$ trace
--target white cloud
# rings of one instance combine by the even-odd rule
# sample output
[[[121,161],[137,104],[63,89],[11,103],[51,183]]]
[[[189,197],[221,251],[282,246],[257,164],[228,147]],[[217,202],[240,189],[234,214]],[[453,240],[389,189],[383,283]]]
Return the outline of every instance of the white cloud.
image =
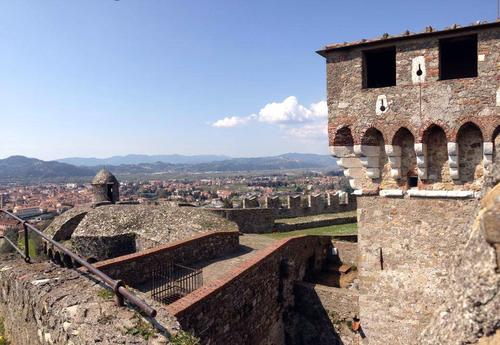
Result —
[[[317,139],[327,139],[327,123],[320,121],[322,122],[312,124],[308,124],[298,127],[294,127],[286,129],[286,132],[288,136],[294,137],[298,139],[306,140]]]
[[[328,116],[328,110],[326,101],[320,101],[316,103],[312,103],[309,107],[299,104],[297,97],[293,96],[289,96],[282,101],[269,103],[261,108],[258,114],[254,114],[244,117],[230,116],[217,120],[210,125],[217,128],[231,128],[244,125],[251,121],[256,120],[260,122],[276,125],[283,131],[287,137],[293,137],[302,140],[312,140],[319,139],[324,140],[327,136],[327,125],[326,120]]]
[[[223,118],[212,123],[212,126],[218,128],[230,128],[245,124],[249,121],[255,117],[255,115],[251,115],[247,117],[242,117],[232,116]]]
[[[281,102],[277,102],[269,103],[260,110],[258,119],[262,122],[275,123],[296,123],[312,121],[319,118],[326,117],[327,115],[327,109],[325,101],[314,103],[308,108],[300,104],[295,96],[290,96]]]

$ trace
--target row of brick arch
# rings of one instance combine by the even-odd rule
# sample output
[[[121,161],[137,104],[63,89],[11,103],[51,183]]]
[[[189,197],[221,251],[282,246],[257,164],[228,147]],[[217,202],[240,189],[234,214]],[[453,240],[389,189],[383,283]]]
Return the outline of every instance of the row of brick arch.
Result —
[[[413,130],[411,126],[403,126],[396,128],[381,124],[380,126],[375,125],[359,131],[353,131],[351,125],[340,126],[334,130],[329,131],[330,135],[330,146],[351,146],[355,144],[368,145],[376,145],[379,143],[373,143],[374,133],[381,133],[386,145],[393,145],[398,138],[403,132],[406,136],[409,132],[417,143],[424,143],[429,133],[438,129],[443,131],[448,142],[457,142],[460,133],[464,130],[468,128],[474,127],[480,130],[483,140],[490,142],[494,141],[500,132],[500,122],[497,117],[495,120],[496,124],[492,121],[483,121],[479,123],[476,121],[469,121],[463,122],[461,126],[452,130],[442,123],[438,122],[431,122],[424,126],[420,127],[417,131]]]

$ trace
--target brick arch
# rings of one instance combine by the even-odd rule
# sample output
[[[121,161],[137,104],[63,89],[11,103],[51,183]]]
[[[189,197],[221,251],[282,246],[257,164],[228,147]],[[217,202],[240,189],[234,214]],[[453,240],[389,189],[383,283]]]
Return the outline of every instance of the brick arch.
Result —
[[[411,126],[407,125],[401,125],[400,127],[394,126],[391,130],[391,131],[387,137],[388,144],[390,144],[394,145],[394,140],[396,139],[396,135],[402,131],[404,130],[408,131],[413,137],[415,141],[417,137],[417,134],[416,136],[415,132]]]
[[[491,141],[494,142],[496,138],[496,137],[500,135],[500,124],[496,126],[492,132],[491,136],[488,137],[491,138]]]
[[[424,135],[431,129],[436,126],[443,130],[445,134],[446,138],[448,142],[452,142],[454,139],[450,132],[451,132],[447,124],[440,120],[428,120],[430,121],[425,121],[420,127],[415,138],[416,142],[421,143],[423,143]]]
[[[451,128],[450,135],[452,139],[451,142],[457,142],[458,135],[461,129],[468,125],[473,125],[478,128],[481,132],[484,138],[487,139],[484,135],[486,131],[485,124],[480,121],[478,121],[478,120],[468,116],[463,118],[459,121],[457,126],[452,129]]]
[[[351,125],[343,125],[335,127],[329,123],[329,146],[354,146],[354,138]]]
[[[384,142],[385,144],[385,136],[383,132],[378,128],[374,126],[370,126],[363,129],[360,133],[359,137],[359,141],[361,145],[372,145],[377,146],[379,145],[378,140],[375,136],[381,135]]]

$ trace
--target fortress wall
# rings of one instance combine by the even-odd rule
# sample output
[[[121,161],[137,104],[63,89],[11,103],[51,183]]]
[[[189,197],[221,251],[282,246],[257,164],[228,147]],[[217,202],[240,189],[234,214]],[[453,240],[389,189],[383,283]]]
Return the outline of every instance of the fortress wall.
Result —
[[[300,222],[291,224],[277,222],[274,227],[275,232],[285,232],[306,229],[336,225],[345,224],[356,223],[357,219],[355,215],[351,217],[345,217],[329,219],[304,222]]]
[[[344,201],[335,194],[327,194],[325,195],[319,195],[309,196],[303,202],[308,206],[302,207],[301,197],[299,196],[289,199],[289,207],[276,209],[275,210],[276,219],[287,218],[291,218],[331,213],[343,212],[356,210],[356,197],[350,194]]]
[[[229,231],[225,232],[214,232],[201,234],[186,240],[177,241],[136,253],[98,262],[94,266],[115,279],[122,279],[126,285],[136,286],[144,282],[149,279],[148,269],[150,269],[159,263],[163,265],[167,262],[172,261],[177,264],[189,265],[191,263],[202,260],[207,260],[219,257],[237,250],[239,246],[239,233],[235,231]]]
[[[307,273],[319,270],[331,249],[331,238],[327,236],[309,236],[281,240],[262,250],[255,256],[219,280],[210,283],[165,308],[169,313],[176,316],[183,329],[190,330],[201,339],[203,344],[281,344],[285,343],[287,321],[291,322],[294,299],[293,282],[302,280]]]
[[[392,339],[392,345],[405,345],[418,344],[419,335],[428,324],[435,310],[446,301],[452,259],[465,245],[469,238],[478,204],[477,199],[409,198],[389,198],[364,196],[358,198],[358,233],[359,257],[358,263],[360,294],[359,298],[361,325],[371,345],[387,344],[387,339]]]
[[[273,209],[263,208],[247,208],[245,209],[212,209],[211,211],[237,224],[240,231],[244,233],[271,233],[274,225],[275,217]]]

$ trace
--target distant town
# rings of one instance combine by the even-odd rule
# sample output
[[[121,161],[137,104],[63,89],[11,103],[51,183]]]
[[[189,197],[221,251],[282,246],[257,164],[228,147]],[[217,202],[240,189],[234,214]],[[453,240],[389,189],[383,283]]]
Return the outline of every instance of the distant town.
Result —
[[[279,196],[282,203],[288,195],[303,195],[346,190],[350,187],[346,177],[335,176],[336,172],[324,173],[301,172],[303,173],[280,173],[252,176],[243,175],[237,176],[226,176],[196,179],[192,178],[142,181],[124,181],[120,183],[121,200],[143,203],[162,203],[167,202],[188,203],[198,206],[205,206],[214,208],[240,208],[244,198],[263,198],[267,196]],[[21,218],[37,223],[49,220],[76,206],[91,204],[92,200],[92,190],[90,182],[86,183],[44,183],[25,185],[18,184],[4,185],[0,186],[0,207],[8,209]],[[5,218],[1,222],[9,222]]]

